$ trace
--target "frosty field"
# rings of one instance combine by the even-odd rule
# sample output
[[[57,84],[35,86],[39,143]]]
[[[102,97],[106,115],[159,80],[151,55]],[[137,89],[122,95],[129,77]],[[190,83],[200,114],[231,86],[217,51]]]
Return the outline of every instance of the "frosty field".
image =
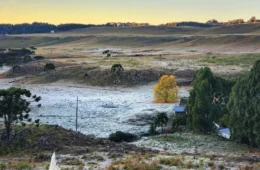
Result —
[[[119,130],[127,132],[136,133],[147,132],[149,125],[145,122],[145,117],[149,117],[155,115],[157,111],[164,111],[171,114],[174,104],[159,104],[153,103],[153,84],[131,88],[110,87],[106,88],[83,86],[65,83],[59,82],[54,84],[44,85],[19,85],[20,88],[25,88],[31,90],[32,93],[42,97],[41,103],[43,107],[39,108],[33,105],[31,115],[33,119],[40,119],[40,122],[44,124],[53,124],[61,126],[65,128],[75,130],[76,101],[78,96],[79,100],[78,109],[78,130],[85,134],[92,134],[98,137],[108,137],[109,134]],[[0,80],[0,88],[8,88],[10,85],[9,81]],[[186,88],[182,87],[180,90],[180,96],[188,96],[188,92]],[[142,117],[143,121],[136,122],[132,120]]]

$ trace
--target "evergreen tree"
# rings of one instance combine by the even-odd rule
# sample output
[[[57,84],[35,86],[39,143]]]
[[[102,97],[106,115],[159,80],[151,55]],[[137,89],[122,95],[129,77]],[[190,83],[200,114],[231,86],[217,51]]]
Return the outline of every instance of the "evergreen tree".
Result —
[[[0,90],[0,117],[4,119],[6,133],[8,142],[10,141],[10,136],[12,131],[12,127],[14,123],[22,122],[24,120],[31,121],[31,118],[29,118],[29,112],[31,111],[30,106],[29,108],[31,102],[39,102],[41,98],[42,97],[37,97],[36,95],[32,96],[30,91],[26,90],[27,89],[14,88],[10,88],[8,89]],[[40,120],[36,120],[35,123],[38,124]]]
[[[240,142],[250,144],[248,145],[260,147],[260,60],[257,60],[251,71],[249,76],[239,79],[233,88],[228,105],[228,109],[231,115],[228,117],[229,127],[231,131],[232,138]]]
[[[190,96],[188,102],[188,106],[189,114],[188,112],[187,122],[190,129],[199,132],[203,132],[203,133],[211,131],[213,128],[213,122],[218,122],[218,124],[226,111],[226,101],[231,91],[231,87],[233,86],[233,81],[228,81],[218,77],[215,77],[209,68],[205,67],[200,69],[197,73],[193,85],[193,89],[190,93]]]

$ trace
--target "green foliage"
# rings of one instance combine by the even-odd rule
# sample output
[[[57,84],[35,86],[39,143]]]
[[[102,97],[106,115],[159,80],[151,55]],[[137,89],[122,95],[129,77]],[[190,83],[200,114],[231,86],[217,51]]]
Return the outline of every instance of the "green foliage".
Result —
[[[151,123],[150,126],[148,133],[151,135],[157,134],[156,133],[156,127],[154,123]]]
[[[178,130],[180,126],[186,126],[187,124],[187,117],[185,116],[178,116],[180,117],[175,117],[172,122],[172,129],[174,130]]]
[[[155,127],[161,127],[161,131],[163,132],[163,127],[166,126],[167,126],[168,120],[168,118],[167,113],[163,112],[159,112],[161,113],[158,113],[156,119],[155,117],[154,123]]]
[[[188,111],[189,109],[188,118],[188,125],[190,129],[199,132],[203,132],[203,133],[211,131],[213,128],[213,122],[219,122],[223,116],[227,112],[226,105],[227,100],[234,82],[225,80],[219,77],[215,77],[209,68],[205,67],[200,69],[197,73],[193,85],[193,89],[190,93],[190,96],[188,102]]]
[[[15,88],[8,88],[10,89],[6,89],[0,90],[0,117],[4,119],[6,133],[8,142],[10,140],[10,136],[12,129],[13,124],[21,122],[25,120],[29,121],[30,123],[31,119],[29,117],[29,112],[31,111],[30,107],[30,103],[33,102],[39,102],[42,98],[35,95],[32,96],[30,91],[25,89]],[[37,122],[39,123],[38,119]]]
[[[137,138],[137,136],[133,134],[129,133],[125,133],[120,131],[118,131],[115,133],[110,134],[108,139],[111,141],[118,142],[131,142],[136,140]]]
[[[249,77],[244,77],[238,80],[234,87],[233,87],[229,102],[228,103],[228,110],[230,113],[230,117],[226,118],[229,122],[228,124],[232,134],[232,138],[240,142],[250,144],[251,146],[255,146],[260,147],[260,59],[254,63],[255,64],[251,70]]]
[[[182,106],[186,106],[188,103],[188,98],[186,98],[182,97],[180,101],[180,105]]]
[[[167,114],[168,113],[162,112],[158,113],[157,114],[157,115],[154,120],[154,122],[150,124],[150,127],[148,132],[150,135],[154,135],[158,132],[156,132],[157,127],[161,127],[161,132],[163,132],[163,127],[166,126],[167,126],[168,120],[169,120]]]
[[[0,166],[0,170],[4,170],[7,169],[7,165],[3,163],[1,163]]]

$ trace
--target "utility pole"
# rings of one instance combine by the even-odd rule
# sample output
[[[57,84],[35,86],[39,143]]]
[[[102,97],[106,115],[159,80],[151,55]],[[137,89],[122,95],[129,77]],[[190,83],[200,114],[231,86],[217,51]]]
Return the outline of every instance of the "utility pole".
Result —
[[[76,111],[76,131],[77,133],[78,123],[78,98],[77,96],[77,100]]]

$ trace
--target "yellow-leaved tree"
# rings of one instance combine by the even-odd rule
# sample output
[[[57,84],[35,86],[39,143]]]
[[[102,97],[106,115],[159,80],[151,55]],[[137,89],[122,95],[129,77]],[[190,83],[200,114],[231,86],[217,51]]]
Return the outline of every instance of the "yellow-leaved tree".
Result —
[[[178,88],[175,76],[171,75],[163,75],[160,79],[159,83],[154,86],[154,98],[156,102],[174,102],[174,101],[178,96]]]

